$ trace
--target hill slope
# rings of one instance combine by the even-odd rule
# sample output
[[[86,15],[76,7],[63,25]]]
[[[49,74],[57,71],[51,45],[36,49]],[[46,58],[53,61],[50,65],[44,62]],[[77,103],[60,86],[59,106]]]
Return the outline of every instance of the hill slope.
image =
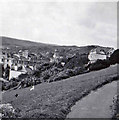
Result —
[[[17,45],[15,46],[27,46],[25,47],[32,46],[47,46],[47,44],[40,43],[28,41],[29,40],[22,40],[14,38],[6,37],[2,37],[2,45],[4,46],[8,46],[8,47]]]
[[[91,90],[95,89],[100,86],[111,81],[116,80],[117,80],[117,65],[98,71],[80,75],[66,79],[66,80],[50,83],[46,83],[38,85],[36,85],[34,90],[30,92],[30,88],[20,89],[15,90],[11,91],[6,91],[8,92],[3,93],[3,97],[2,102],[5,103],[10,103],[15,108],[19,108],[21,113],[21,117],[26,118],[62,118],[66,117],[66,116],[70,110],[71,106],[75,104],[76,101],[80,99],[84,96],[88,94]],[[18,96],[16,99],[15,95],[18,94]]]
[[[62,46],[50,44],[46,44],[38,42],[33,42],[26,40],[22,40],[14,38],[6,37],[0,37],[1,40],[2,38],[2,46],[6,48],[7,47],[9,47],[12,51],[13,49],[13,51],[17,49],[17,50],[20,49],[27,49],[33,52],[34,52],[38,53],[36,52],[46,51],[44,52],[51,51],[55,51],[56,48],[59,52],[65,53],[63,54],[67,54],[71,53],[72,54],[77,52],[81,54],[88,54],[90,50],[95,48],[99,47],[103,49],[110,49],[109,47],[95,46],[96,45],[86,46],[80,46],[82,47],[74,46]]]

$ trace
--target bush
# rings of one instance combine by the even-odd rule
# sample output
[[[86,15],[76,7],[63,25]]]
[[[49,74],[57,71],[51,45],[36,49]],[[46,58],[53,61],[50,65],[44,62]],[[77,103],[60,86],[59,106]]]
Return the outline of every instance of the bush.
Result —
[[[81,67],[85,64],[87,64],[89,60],[88,59],[88,55],[87,54],[83,55],[78,54],[76,55],[72,58],[69,60],[70,61],[66,63],[65,68],[68,69],[74,69],[76,67]]]
[[[119,49],[115,50],[114,52],[109,59],[110,60],[110,64],[114,64],[118,63],[119,65]]]
[[[57,81],[68,78],[69,77],[67,73],[65,72],[67,71],[62,71],[60,72],[56,75],[55,75],[50,78],[50,82],[53,81]]]
[[[55,81],[57,81],[71,77],[85,72],[85,68],[81,67],[76,67],[73,69],[66,69],[58,73],[57,75],[50,77],[50,81],[49,79],[50,82]]]
[[[91,71],[94,70],[98,70],[106,68],[110,66],[110,64],[109,60],[97,60],[97,61],[89,66],[89,70]]]
[[[38,69],[36,72],[35,70],[33,74],[34,76],[39,78],[41,74],[41,73]]]
[[[85,73],[86,70],[85,67],[75,67],[73,70],[74,75],[78,75],[84,73]]]
[[[25,74],[21,74],[18,76],[18,80],[21,80],[27,77],[28,76],[29,76],[27,73]]]
[[[8,103],[6,104],[1,104],[0,107],[0,112],[2,116],[0,117],[5,118],[16,118],[20,117],[20,110],[19,109],[15,109],[11,106],[12,105]]]

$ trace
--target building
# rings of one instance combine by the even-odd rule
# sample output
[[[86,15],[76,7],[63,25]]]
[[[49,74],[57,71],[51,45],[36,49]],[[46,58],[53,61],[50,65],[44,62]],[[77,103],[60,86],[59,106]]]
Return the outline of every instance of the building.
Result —
[[[98,47],[99,48],[92,49],[89,54],[88,57],[88,58],[90,61],[88,62],[92,63],[96,62],[97,59],[104,60],[110,57],[111,55],[114,51],[114,49],[113,48],[109,48],[105,49]]]
[[[105,54],[104,50],[101,50],[100,48],[100,50],[96,48],[97,49],[92,49],[89,54],[88,57],[88,58],[90,61],[90,63],[92,63],[96,62],[97,59],[99,59],[103,60],[107,58],[106,54]]]
[[[22,55],[23,57],[28,58],[28,50],[24,50],[23,52],[22,50]]]
[[[13,58],[8,57],[8,55],[6,53],[5,55],[1,54],[0,57],[0,63],[5,65],[4,66],[6,69],[7,64],[11,67],[13,63]]]

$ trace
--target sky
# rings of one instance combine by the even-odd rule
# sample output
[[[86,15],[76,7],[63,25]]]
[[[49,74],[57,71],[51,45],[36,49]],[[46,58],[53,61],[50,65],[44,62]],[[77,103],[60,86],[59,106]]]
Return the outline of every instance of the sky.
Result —
[[[117,48],[117,3],[115,2],[89,2],[67,1],[58,1],[60,0],[49,1],[43,0],[45,1],[39,0],[2,0],[0,6],[0,14],[0,29],[0,33],[2,36],[6,36],[15,38],[28,40],[45,43],[63,45],[75,45],[79,46],[92,45],[98,45]]]

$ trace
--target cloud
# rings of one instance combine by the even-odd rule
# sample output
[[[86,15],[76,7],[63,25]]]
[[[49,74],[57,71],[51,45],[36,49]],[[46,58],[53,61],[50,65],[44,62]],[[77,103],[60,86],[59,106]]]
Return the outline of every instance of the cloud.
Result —
[[[64,45],[79,45],[77,46],[92,44],[96,44],[106,46],[111,46],[115,47],[116,45],[116,40],[117,30],[116,25],[117,27],[116,14],[116,3],[107,3],[103,2],[99,3],[77,2],[33,2],[33,0],[30,0],[30,2],[7,2],[2,4],[2,34],[8,36],[25,39],[35,40],[41,42]]]

